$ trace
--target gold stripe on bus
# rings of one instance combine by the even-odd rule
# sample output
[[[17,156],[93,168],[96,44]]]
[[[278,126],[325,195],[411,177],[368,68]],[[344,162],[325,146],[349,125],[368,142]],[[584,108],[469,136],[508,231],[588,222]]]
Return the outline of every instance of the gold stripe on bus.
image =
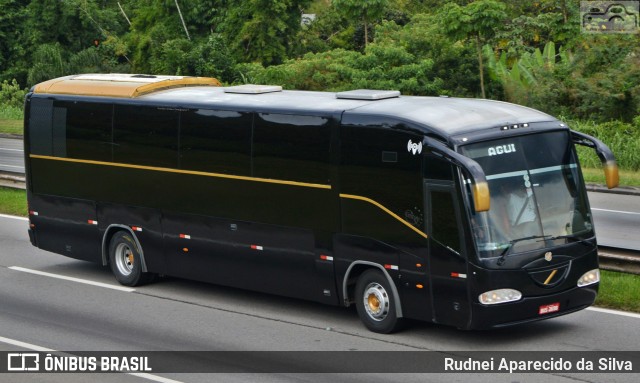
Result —
[[[238,180],[278,184],[323,189],[331,189],[330,185],[271,179],[233,175],[187,170],[182,170],[170,168],[109,162],[58,157],[30,154],[29,158],[67,162],[117,167],[164,172],[212,177]],[[341,198],[360,200],[373,204],[421,236],[427,239],[427,235],[379,203],[366,197],[348,194],[340,194]]]
[[[56,157],[40,155],[30,154],[30,158],[76,163],[99,165],[135,169],[184,174],[195,175],[220,178],[238,180],[259,182],[286,185],[323,189],[331,189],[330,185],[281,180],[233,175],[216,173],[168,168],[110,162],[69,158]]]
[[[358,200],[362,201],[367,202],[374,205],[393,217],[394,218],[399,221],[412,230],[417,233],[424,238],[428,238],[428,236],[424,233],[408,222],[381,204],[371,199],[364,197],[356,195],[346,194],[340,194],[340,197],[343,198]]]

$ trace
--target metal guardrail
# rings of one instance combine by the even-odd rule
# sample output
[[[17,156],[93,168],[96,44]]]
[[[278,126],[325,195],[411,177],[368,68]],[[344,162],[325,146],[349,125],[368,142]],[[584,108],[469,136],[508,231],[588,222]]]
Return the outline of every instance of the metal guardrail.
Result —
[[[640,275],[640,251],[636,250],[623,249],[599,246],[598,249],[600,269]]]
[[[0,186],[18,189],[25,189],[26,187],[25,182],[25,178],[23,174],[16,173],[0,172]]]

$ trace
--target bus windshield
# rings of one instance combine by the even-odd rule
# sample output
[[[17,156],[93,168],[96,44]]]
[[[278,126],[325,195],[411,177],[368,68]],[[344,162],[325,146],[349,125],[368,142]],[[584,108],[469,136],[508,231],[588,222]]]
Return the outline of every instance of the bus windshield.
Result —
[[[463,154],[477,161],[485,171],[491,195],[491,206],[488,212],[472,213],[471,223],[481,259],[500,256],[507,252],[512,253],[540,249],[551,246],[587,239],[593,235],[592,221],[588,207],[584,186],[579,175],[576,157],[568,132],[556,131],[508,138],[467,145],[461,148]]]

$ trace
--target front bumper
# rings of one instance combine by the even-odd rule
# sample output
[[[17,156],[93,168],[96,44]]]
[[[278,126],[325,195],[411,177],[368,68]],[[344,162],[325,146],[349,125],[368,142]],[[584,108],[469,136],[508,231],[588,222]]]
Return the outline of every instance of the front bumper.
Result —
[[[524,297],[519,301],[502,304],[492,305],[483,305],[479,303],[472,304],[471,320],[468,329],[489,329],[515,325],[556,317],[581,310],[593,304],[597,295],[599,284],[595,284],[583,287],[577,287],[555,294],[536,297]],[[559,310],[555,312],[544,314],[539,313],[540,307],[555,303],[559,303]]]

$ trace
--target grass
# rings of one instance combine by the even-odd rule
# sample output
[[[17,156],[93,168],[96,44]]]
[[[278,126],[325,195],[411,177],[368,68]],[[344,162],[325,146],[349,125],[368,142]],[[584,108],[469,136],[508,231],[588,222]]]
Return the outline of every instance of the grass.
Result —
[[[8,106],[0,106],[0,133],[23,135],[23,113],[21,108],[19,108]]]
[[[615,272],[611,271],[601,270],[601,279],[599,293],[595,303],[597,306],[627,311],[640,312],[640,275]]]
[[[0,118],[0,133],[12,134],[17,135],[23,135],[23,120],[6,119]]]
[[[21,216],[27,216],[27,210],[26,193],[24,190],[0,187],[0,213],[5,214]]]
[[[640,187],[640,172],[625,170],[619,170],[620,182],[620,186],[629,186]],[[602,168],[584,168],[583,166],[582,170],[584,178],[587,183],[605,184],[604,172]]]

